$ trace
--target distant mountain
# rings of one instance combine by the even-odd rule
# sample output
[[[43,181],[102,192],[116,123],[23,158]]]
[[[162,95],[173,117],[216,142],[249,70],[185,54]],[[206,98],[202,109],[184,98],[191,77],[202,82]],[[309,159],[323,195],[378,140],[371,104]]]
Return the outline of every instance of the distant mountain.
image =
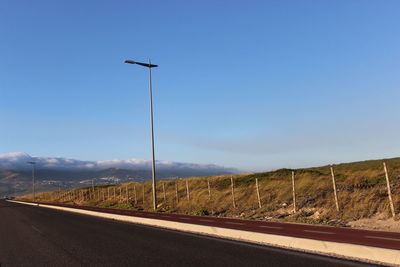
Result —
[[[20,152],[5,154],[0,154],[0,196],[5,195],[18,195],[26,193],[31,190],[31,167],[28,162],[36,162],[36,172],[37,187],[38,191],[42,191],[53,190],[59,188],[63,189],[67,188],[89,186],[93,180],[95,184],[114,184],[132,181],[142,182],[151,179],[151,160],[138,159],[118,160],[92,161],[86,161],[56,157],[33,157],[26,153]],[[212,164],[203,164],[183,163],[168,161],[156,161],[157,178],[162,179],[172,179],[195,176],[208,176],[235,173],[239,173],[238,169],[226,168]]]

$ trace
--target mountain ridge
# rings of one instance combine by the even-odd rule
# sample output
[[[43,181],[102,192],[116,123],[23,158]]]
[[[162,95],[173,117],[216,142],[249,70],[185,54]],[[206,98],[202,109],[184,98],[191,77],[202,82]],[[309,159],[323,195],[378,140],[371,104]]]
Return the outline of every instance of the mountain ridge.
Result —
[[[28,163],[28,161],[36,161],[36,168],[49,169],[87,169],[94,170],[114,168],[122,169],[143,170],[151,169],[151,160],[139,159],[134,158],[123,160],[116,159],[110,160],[103,160],[95,161],[81,160],[59,157],[41,157],[31,156],[27,153],[23,152],[12,152],[14,153],[0,154],[0,170],[27,170],[31,168]],[[187,163],[164,160],[156,160],[157,169],[167,170],[168,169],[182,169],[186,168],[193,169],[200,169],[227,170],[236,172],[239,170],[232,168],[227,168],[213,164],[205,164]]]
[[[36,162],[35,166],[36,186],[38,192],[52,190],[62,188],[62,189],[87,186],[93,183],[98,185],[103,184],[115,184],[134,181],[141,182],[151,179],[151,160],[138,159],[118,160],[87,161],[57,157],[33,157],[24,152],[15,152],[7,154],[0,154],[0,195],[18,195],[26,193],[30,191],[32,186],[32,178],[31,167],[28,163],[30,160]],[[233,168],[227,168],[212,164],[200,164],[165,161],[156,161],[157,179],[174,179],[195,176],[207,176],[236,173],[241,172]]]

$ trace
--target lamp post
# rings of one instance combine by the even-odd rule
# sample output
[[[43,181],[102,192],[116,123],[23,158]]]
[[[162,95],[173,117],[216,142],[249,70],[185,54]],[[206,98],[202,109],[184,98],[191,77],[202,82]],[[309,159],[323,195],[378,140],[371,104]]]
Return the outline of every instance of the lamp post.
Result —
[[[124,64],[125,63],[130,64],[134,64],[146,67],[149,69],[149,82],[150,104],[150,117],[151,129],[151,133],[152,165],[152,181],[153,203],[153,207],[155,211],[157,208],[157,201],[156,184],[156,180],[155,159],[154,138],[153,113],[153,109],[152,90],[152,74],[151,69],[159,66],[151,64],[151,60],[149,58],[149,62],[147,63],[136,62],[131,60],[125,60]]]
[[[27,162],[27,163],[32,165],[32,186],[33,198],[33,202],[35,202],[35,166],[36,162],[30,161],[32,162]]]

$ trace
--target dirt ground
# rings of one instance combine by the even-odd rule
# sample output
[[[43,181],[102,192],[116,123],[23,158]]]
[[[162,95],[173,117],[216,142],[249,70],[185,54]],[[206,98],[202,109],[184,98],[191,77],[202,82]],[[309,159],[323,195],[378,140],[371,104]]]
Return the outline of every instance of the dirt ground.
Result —
[[[360,220],[349,222],[348,225],[353,228],[365,229],[372,230],[378,230],[387,231],[400,232],[400,220],[394,220],[393,218],[387,219],[382,218],[380,217],[382,216],[378,215],[371,218],[360,219]]]

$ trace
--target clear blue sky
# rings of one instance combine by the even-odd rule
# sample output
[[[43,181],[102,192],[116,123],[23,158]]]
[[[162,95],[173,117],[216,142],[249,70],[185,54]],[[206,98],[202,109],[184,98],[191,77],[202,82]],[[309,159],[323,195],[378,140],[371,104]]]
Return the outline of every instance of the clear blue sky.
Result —
[[[23,151],[36,156],[57,156],[88,160],[137,158],[150,158],[147,74],[145,69],[123,63],[124,59],[146,60],[150,56],[160,67],[153,71],[157,159],[198,163],[211,163],[248,170],[267,170],[282,167],[299,167],[376,158],[400,156],[400,104],[400,1],[394,1],[179,1],[43,1],[1,0],[0,5],[0,153]]]

